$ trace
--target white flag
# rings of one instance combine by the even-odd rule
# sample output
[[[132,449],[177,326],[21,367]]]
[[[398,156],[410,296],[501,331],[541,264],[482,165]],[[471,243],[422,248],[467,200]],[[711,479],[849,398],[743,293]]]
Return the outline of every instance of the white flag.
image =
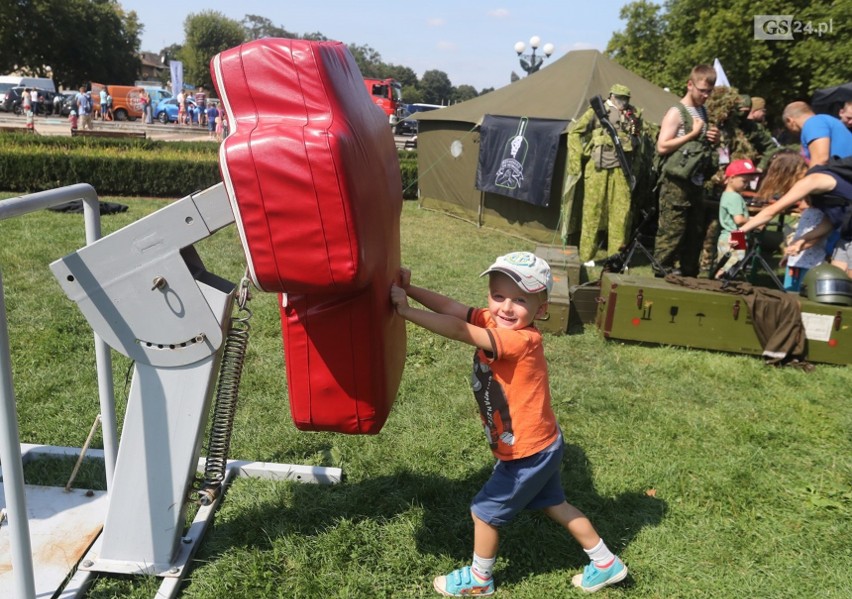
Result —
[[[713,67],[715,70],[717,75],[715,87],[719,87],[721,86],[730,87],[730,84],[720,62],[718,58],[715,57]]]

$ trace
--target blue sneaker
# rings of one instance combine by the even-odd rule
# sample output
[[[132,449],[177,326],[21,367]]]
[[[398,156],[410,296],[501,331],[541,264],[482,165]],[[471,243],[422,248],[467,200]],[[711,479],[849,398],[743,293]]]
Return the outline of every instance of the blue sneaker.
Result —
[[[434,589],[443,596],[456,597],[466,597],[471,596],[475,597],[490,596],[494,594],[494,587],[493,578],[485,582],[481,582],[476,579],[471,571],[471,566],[466,566],[462,568],[454,571],[445,576],[439,576],[434,579],[433,584]]]
[[[598,568],[593,562],[586,566],[582,574],[575,575],[572,579],[572,583],[586,592],[590,593],[595,592],[609,585],[617,583],[625,579],[628,573],[627,568],[617,556],[614,562],[608,567],[604,569]]]

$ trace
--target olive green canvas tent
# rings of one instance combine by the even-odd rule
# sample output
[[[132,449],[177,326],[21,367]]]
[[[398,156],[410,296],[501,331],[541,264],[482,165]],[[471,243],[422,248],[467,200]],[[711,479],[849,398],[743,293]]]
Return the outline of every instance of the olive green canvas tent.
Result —
[[[536,73],[497,90],[459,104],[418,115],[418,159],[420,198],[422,207],[443,211],[479,225],[499,229],[536,242],[559,243],[559,222],[566,153],[566,137],[563,133],[555,164],[549,206],[540,207],[497,194],[480,192],[475,186],[479,149],[479,127],[485,114],[521,117],[569,120],[579,118],[589,106],[589,99],[596,95],[606,98],[612,85],[618,83],[628,86],[632,94],[631,103],[641,109],[646,120],[658,124],[668,108],[677,102],[678,98],[614,62],[596,50],[572,51]]]

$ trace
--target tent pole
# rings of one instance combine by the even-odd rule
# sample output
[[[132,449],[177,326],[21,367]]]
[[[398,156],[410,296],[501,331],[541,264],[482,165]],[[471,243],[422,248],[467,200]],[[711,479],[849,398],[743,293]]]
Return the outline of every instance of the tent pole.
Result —
[[[481,228],[483,224],[483,220],[482,219],[483,215],[484,201],[485,192],[480,190],[480,201],[478,207],[477,222],[477,226]]]

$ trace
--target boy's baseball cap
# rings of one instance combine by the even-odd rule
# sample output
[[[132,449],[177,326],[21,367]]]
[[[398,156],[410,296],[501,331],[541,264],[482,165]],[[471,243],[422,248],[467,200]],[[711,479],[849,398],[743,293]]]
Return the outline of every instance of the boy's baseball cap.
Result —
[[[758,173],[753,163],[747,159],[741,159],[731,162],[726,168],[725,173],[725,177],[731,177],[743,175],[757,175]]]
[[[480,276],[493,272],[500,272],[509,276],[523,290],[529,293],[537,293],[545,290],[549,299],[553,284],[553,279],[550,267],[547,262],[530,252],[513,252],[497,258],[495,262],[486,270]]]

